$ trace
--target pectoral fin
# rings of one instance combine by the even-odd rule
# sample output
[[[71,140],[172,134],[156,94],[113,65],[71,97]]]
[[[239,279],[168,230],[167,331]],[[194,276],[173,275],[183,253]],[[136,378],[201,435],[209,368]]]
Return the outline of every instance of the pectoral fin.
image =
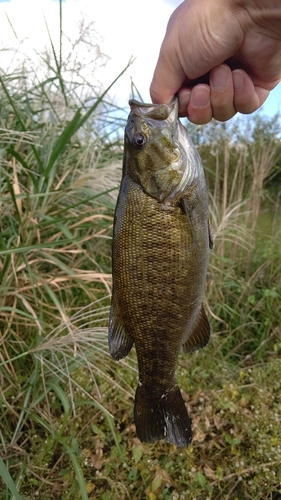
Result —
[[[210,336],[210,327],[208,319],[204,310],[203,305],[202,305],[196,320],[189,335],[188,335],[187,339],[182,346],[184,352],[188,352],[190,353],[194,351],[204,347],[208,343]]]
[[[127,333],[123,324],[122,316],[119,311],[119,308],[115,300],[113,300],[111,306],[109,321],[109,328],[108,337],[109,351],[112,357],[117,360],[124,358],[130,351],[133,345],[133,341]]]
[[[209,246],[210,250],[213,250],[214,246],[214,242],[213,241],[211,229],[210,225],[210,221],[208,218],[208,228],[209,242]]]

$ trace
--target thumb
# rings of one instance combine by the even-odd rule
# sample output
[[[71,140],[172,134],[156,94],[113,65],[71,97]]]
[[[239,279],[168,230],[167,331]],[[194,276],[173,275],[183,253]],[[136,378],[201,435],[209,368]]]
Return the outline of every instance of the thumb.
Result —
[[[150,92],[151,98],[153,103],[158,104],[168,104],[181,87],[185,81],[186,77],[185,73],[181,67],[174,64],[175,57],[166,52],[165,51],[165,56],[161,50],[150,87]]]

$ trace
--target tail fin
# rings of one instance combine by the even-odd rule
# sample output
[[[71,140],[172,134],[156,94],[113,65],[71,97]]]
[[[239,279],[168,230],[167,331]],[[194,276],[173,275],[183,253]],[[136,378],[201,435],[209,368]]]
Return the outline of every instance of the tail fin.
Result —
[[[139,385],[136,392],[134,415],[136,429],[139,439],[143,442],[154,442],[163,439],[180,447],[187,447],[191,442],[192,434],[190,420],[178,386],[176,386],[170,391],[166,393],[159,399],[155,400],[149,392]]]

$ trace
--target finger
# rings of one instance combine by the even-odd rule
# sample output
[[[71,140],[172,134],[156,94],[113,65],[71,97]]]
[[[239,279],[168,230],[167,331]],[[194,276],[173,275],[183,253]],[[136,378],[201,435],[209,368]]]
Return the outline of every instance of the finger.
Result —
[[[197,124],[205,124],[212,120],[212,110],[210,98],[210,86],[203,84],[198,84],[192,89],[190,98],[190,102],[187,107],[186,115],[191,122]]]
[[[167,104],[170,102],[181,86],[183,82],[185,77],[182,71],[182,78],[177,78],[170,75],[176,76],[175,74],[177,70],[171,68],[167,70],[167,66],[161,65],[159,64],[156,68],[153,79],[150,86],[150,92],[151,98],[153,103],[158,104]],[[166,82],[165,86],[162,82]]]
[[[178,95],[178,113],[179,117],[187,117],[187,109],[189,105],[190,102],[192,89],[190,88],[183,88],[179,90]]]
[[[177,56],[171,51],[169,47],[165,47],[165,40],[164,40],[156,66],[150,88],[150,94],[153,103],[160,104],[164,103],[168,104],[181,87],[185,79],[185,74],[180,64],[177,60]]]
[[[212,114],[214,119],[221,121],[225,121],[231,118],[236,114],[236,110],[233,103],[234,95],[233,81],[231,69],[226,64],[222,64],[212,69],[210,73],[210,84],[211,90],[210,99],[212,110]]]
[[[268,96],[270,91],[258,86],[254,86],[252,80],[244,70],[239,69],[233,71],[234,98],[234,106],[237,111],[244,114],[248,114],[253,112],[257,110],[264,102]]]

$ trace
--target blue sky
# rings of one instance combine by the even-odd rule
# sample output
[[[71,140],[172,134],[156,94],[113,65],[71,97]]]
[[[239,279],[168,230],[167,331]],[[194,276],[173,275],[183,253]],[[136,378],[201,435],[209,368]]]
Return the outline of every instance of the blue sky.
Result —
[[[278,111],[281,115],[281,83],[272,91],[271,91],[270,95],[262,107],[262,109],[263,113],[269,116],[275,115]]]

